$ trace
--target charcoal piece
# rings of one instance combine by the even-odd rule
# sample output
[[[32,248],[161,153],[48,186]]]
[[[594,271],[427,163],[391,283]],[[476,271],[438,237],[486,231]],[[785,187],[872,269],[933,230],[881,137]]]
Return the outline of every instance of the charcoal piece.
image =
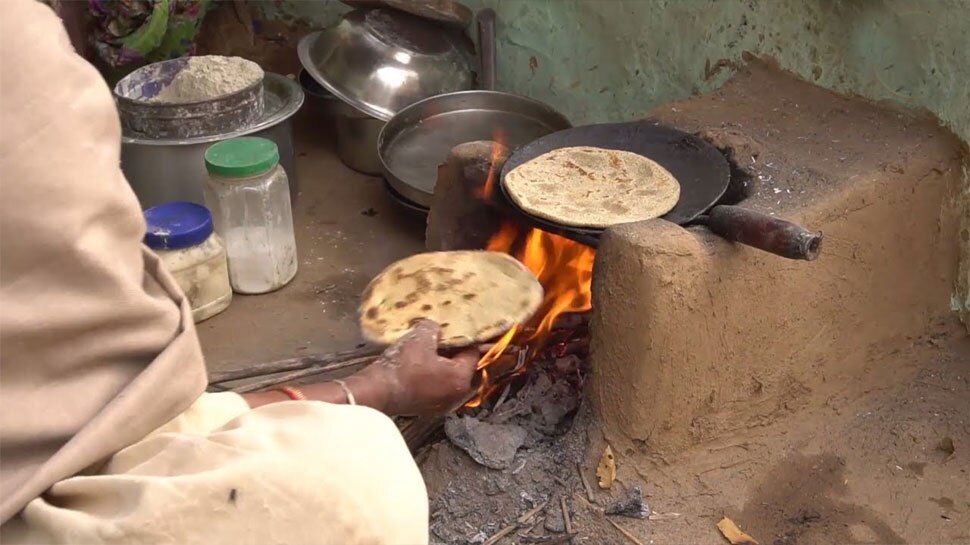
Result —
[[[628,493],[627,497],[620,500],[608,506],[604,511],[606,515],[615,515],[641,519],[647,518],[651,512],[649,506],[644,502],[641,487],[633,487]]]

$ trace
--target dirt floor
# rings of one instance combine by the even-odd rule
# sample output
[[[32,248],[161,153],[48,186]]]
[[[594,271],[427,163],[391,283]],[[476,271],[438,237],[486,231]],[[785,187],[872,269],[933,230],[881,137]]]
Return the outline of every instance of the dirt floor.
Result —
[[[635,541],[616,530],[612,520],[642,543],[726,543],[715,525],[726,515],[762,545],[877,543],[970,543],[970,341],[956,322],[938,325],[932,334],[871,350],[868,374],[856,383],[843,384],[822,408],[704,444],[672,460],[660,460],[635,452],[617,452],[618,481],[609,492],[598,489],[594,470],[605,445],[586,404],[580,411],[571,430],[562,437],[549,437],[519,451],[514,462],[504,470],[487,469],[445,440],[418,455],[432,501],[432,544],[482,543],[540,505],[545,507],[494,544],[551,543],[563,535],[562,501],[565,497],[575,543],[635,545]],[[633,487],[640,487],[652,514],[646,519],[604,515],[604,508],[628,496]],[[581,466],[592,491],[590,502],[578,472]]]
[[[361,175],[344,166],[337,157],[331,129],[322,130],[302,111],[296,118],[296,160],[299,188],[294,215],[300,269],[294,281],[277,292],[256,296],[236,295],[227,311],[197,326],[210,371],[224,370],[243,364],[352,349],[361,341],[356,315],[359,296],[368,281],[390,263],[423,250],[425,220],[398,205],[387,196],[380,178]]]

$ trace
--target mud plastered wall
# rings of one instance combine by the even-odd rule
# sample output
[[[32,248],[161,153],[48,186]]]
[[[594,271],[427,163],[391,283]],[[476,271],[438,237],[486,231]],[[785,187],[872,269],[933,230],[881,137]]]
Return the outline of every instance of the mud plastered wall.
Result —
[[[745,50],[777,59],[784,68],[829,89],[931,110],[964,141],[970,141],[970,0],[463,0],[470,8],[495,8],[498,19],[498,88],[530,96],[559,107],[575,124],[636,118],[657,105],[720,86],[733,72]],[[256,0],[251,3],[264,19],[322,26],[333,23],[347,8],[335,0]],[[953,293],[953,307],[961,311],[970,331],[970,235],[964,230],[960,284]],[[965,203],[970,203],[970,172],[966,174]]]

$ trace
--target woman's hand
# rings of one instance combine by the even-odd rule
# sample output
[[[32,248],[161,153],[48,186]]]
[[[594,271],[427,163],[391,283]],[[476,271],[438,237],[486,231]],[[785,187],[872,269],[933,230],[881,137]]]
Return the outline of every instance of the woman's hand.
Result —
[[[472,380],[480,354],[474,349],[464,351],[451,358],[444,357],[438,354],[439,325],[429,320],[421,320],[411,331],[386,350],[377,361],[359,373],[361,377],[383,384],[386,389],[386,413],[392,415],[406,415],[439,413],[447,411],[463,401],[470,392]]]
[[[448,411],[463,401],[471,390],[471,383],[480,354],[474,349],[464,351],[451,358],[440,356],[437,351],[440,328],[435,322],[425,320],[418,323],[411,331],[390,347],[374,363],[344,380],[298,386],[307,400],[334,403],[348,403],[347,389],[353,394],[356,403],[377,409],[391,416],[442,413]],[[243,394],[251,408],[290,399],[287,394],[279,390]]]

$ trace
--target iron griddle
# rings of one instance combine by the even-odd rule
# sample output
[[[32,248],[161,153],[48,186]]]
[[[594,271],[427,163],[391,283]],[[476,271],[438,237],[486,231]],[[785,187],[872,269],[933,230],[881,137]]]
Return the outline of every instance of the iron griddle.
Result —
[[[545,153],[566,147],[587,146],[631,152],[649,158],[667,169],[680,183],[680,201],[662,219],[681,225],[693,222],[705,225],[723,238],[758,248],[791,259],[813,260],[819,255],[822,233],[812,233],[795,224],[743,207],[715,204],[724,196],[730,181],[730,166],[725,156],[713,145],[697,136],[662,125],[654,121],[599,124],[565,129],[542,137],[516,150],[503,166],[500,186],[502,196],[511,210],[537,228],[596,248],[604,229],[569,226],[535,216],[522,209],[509,197],[505,177],[516,167]]]
[[[566,226],[532,215],[518,207],[508,194],[504,180],[511,170],[524,163],[551,151],[567,147],[587,146],[631,152],[653,160],[669,171],[680,184],[680,199],[674,208],[661,218],[682,225],[693,221],[723,196],[730,180],[730,169],[727,160],[715,146],[697,136],[648,121],[588,125],[562,130],[542,137],[520,148],[506,162],[502,171],[502,192],[509,204],[545,230],[574,232],[579,235],[599,236],[603,229]]]

